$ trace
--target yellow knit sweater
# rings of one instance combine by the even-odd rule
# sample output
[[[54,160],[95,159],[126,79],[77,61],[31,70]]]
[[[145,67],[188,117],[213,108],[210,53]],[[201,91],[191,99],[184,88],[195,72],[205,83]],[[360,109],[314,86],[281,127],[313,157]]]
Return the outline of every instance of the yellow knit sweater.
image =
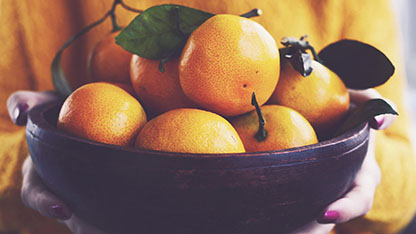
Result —
[[[397,37],[396,26],[388,0],[255,0],[204,0],[178,0],[174,1],[160,0],[125,1],[138,9],[145,9],[153,5],[164,3],[175,3],[189,6],[216,13],[240,14],[255,8],[263,9],[263,15],[255,19],[268,29],[278,42],[282,36],[298,36],[309,34],[309,41],[319,50],[326,45],[342,38],[356,39],[372,44],[386,53],[396,66],[396,73],[386,84],[378,88],[382,95],[392,100],[397,104],[400,115],[395,123],[387,130],[378,133],[376,156],[383,173],[382,181],[377,190],[373,209],[365,216],[336,228],[347,233],[396,233],[408,223],[416,211],[416,158],[409,139],[409,118],[406,107],[405,92],[406,84]],[[68,233],[67,229],[53,220],[42,217],[22,204],[20,199],[21,165],[28,153],[25,142],[24,128],[14,127],[7,115],[6,104],[7,97],[14,91],[22,89],[31,90],[51,90],[52,86],[49,67],[55,53],[65,40],[85,26],[101,17],[111,6],[113,0],[44,0],[40,1],[26,0],[0,0],[0,43],[0,101],[3,106],[0,111],[0,233],[13,232],[21,234],[45,234]],[[111,28],[110,22],[106,22],[75,43],[64,54],[63,65],[71,84],[76,87],[88,81],[86,69],[86,60],[88,52],[97,40],[101,39]],[[125,26],[135,15],[120,9],[116,12]]]

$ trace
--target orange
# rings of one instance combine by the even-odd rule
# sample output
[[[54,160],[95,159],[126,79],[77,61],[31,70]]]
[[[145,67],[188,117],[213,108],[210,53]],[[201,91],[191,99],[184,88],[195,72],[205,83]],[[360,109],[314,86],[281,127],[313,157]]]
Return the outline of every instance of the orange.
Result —
[[[328,135],[333,129],[343,118],[346,114],[349,108],[349,93],[342,80],[334,73],[323,65],[313,60],[312,63],[313,71],[310,76],[304,77],[297,72],[292,66],[290,62],[283,62],[280,78],[275,90],[269,102],[271,104],[278,104],[290,107],[301,113],[312,125],[315,129],[318,135]]]
[[[182,108],[166,112],[149,121],[140,132],[135,143],[135,147],[139,148],[171,152],[194,153],[238,153],[245,152],[244,147],[237,133],[230,123],[222,117],[214,113],[198,109]]]
[[[145,108],[147,113],[153,116],[158,115],[167,111],[179,108],[192,107],[196,107],[196,105],[185,96],[179,84],[179,74],[178,67],[179,59],[178,57],[172,58],[164,65],[165,71],[160,73],[159,66],[160,61],[147,59],[134,54],[131,61],[130,72],[131,82],[138,98]]]
[[[286,149],[296,147],[318,143],[317,137],[313,128],[307,120],[298,112],[290,108],[278,105],[265,105],[261,107],[262,114],[265,121],[265,128],[267,135],[263,141],[259,141],[255,136],[259,129],[259,121],[256,111],[252,111],[243,115],[233,118],[231,122],[242,140],[247,152],[254,152],[276,150]]]
[[[104,39],[97,43],[91,52],[88,59],[88,70],[90,74],[93,81],[102,81],[120,83],[125,83],[130,84],[130,76],[129,72],[130,66],[130,62],[132,54],[126,51],[121,47],[115,43],[115,38],[119,32],[113,32],[105,37]]]
[[[279,52],[274,39],[261,25],[252,20],[237,16],[224,14],[214,16],[206,21],[191,34],[183,50],[179,66],[180,84],[184,92],[190,99],[208,110],[224,116],[233,116],[248,112],[254,108],[250,103],[252,93],[255,92],[260,105],[266,102],[272,94],[278,80],[280,67],[279,62]]]
[[[146,115],[140,103],[132,96],[122,89],[114,85],[107,83],[99,82],[84,85],[74,91],[65,101],[60,111],[58,119],[57,127],[62,130],[80,137],[104,143],[125,146],[132,145],[139,131],[146,121]]]

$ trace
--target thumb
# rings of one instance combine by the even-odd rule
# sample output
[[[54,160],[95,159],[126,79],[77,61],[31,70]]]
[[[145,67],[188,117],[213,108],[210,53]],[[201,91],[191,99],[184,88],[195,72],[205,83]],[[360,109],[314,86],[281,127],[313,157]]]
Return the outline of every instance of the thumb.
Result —
[[[15,124],[20,125],[25,125],[27,120],[27,114],[30,109],[37,105],[51,101],[58,100],[59,98],[58,94],[49,91],[45,92],[23,91],[17,91],[10,96],[7,101],[7,107],[9,115],[11,119]]]

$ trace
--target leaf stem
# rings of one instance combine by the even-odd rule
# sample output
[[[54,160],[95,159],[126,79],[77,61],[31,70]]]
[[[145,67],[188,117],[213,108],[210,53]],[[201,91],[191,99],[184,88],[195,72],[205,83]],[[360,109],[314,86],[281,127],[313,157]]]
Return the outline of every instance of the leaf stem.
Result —
[[[76,34],[69,38],[63,45],[60,49],[60,51],[66,48],[75,40],[92,29],[94,27],[100,24],[106,20],[109,16],[113,18],[114,17],[115,19],[115,9],[118,4],[121,4],[123,7],[126,6],[122,1],[123,0],[114,0],[112,8],[107,12],[106,13],[103,17],[87,26],[80,31]],[[117,22],[115,22],[116,21],[114,18],[113,27],[113,32],[114,30],[114,22],[117,26]],[[138,10],[136,11],[143,12],[139,10]]]
[[[53,60],[51,65],[52,79],[55,89],[60,95],[64,96],[64,97],[69,95],[72,91],[72,89],[69,84],[64,74],[60,65],[60,62],[61,56],[63,52],[73,41],[77,39],[84,34],[91,30],[91,29],[105,21],[110,14],[107,12],[102,18],[92,23],[84,28],[76,34],[69,38],[62,46],[58,51],[55,56]]]
[[[121,0],[118,1],[121,6],[125,9],[132,12],[138,13],[142,13],[144,11],[142,10],[136,9],[127,5]]]
[[[109,16],[109,12],[108,12],[100,19],[92,23],[84,28],[76,34],[69,38],[63,45],[60,49],[60,51],[68,47],[73,41],[77,39],[85,33],[86,33],[92,29],[94,27],[100,24]]]
[[[111,9],[107,12],[106,12],[104,16],[98,20],[90,24],[74,35],[67,40],[58,51],[55,56],[53,60],[51,65],[52,79],[54,86],[55,90],[63,96],[67,96],[73,91],[69,84],[65,76],[60,64],[61,56],[64,50],[71,45],[72,42],[91,30],[91,29],[105,21],[109,17],[111,17],[113,27],[112,32],[120,30],[122,28],[118,25],[115,11],[118,4],[127,10],[139,13],[143,12],[143,11],[135,9],[126,5],[122,0],[114,0]]]
[[[260,107],[256,99],[255,93],[253,91],[252,96],[251,104],[254,106],[255,106],[259,121],[259,128],[256,134],[255,133],[255,138],[260,142],[264,141],[267,137],[267,132],[264,127],[266,122],[265,121],[262,114]]]
[[[239,16],[242,16],[240,17],[250,18],[260,16],[262,14],[262,10],[257,8],[254,9],[249,12],[245,13]]]
[[[112,23],[112,32],[115,32],[120,30],[121,28],[117,22],[117,20],[115,12],[116,6],[122,1],[120,0],[114,0],[112,7],[108,13],[111,17]]]

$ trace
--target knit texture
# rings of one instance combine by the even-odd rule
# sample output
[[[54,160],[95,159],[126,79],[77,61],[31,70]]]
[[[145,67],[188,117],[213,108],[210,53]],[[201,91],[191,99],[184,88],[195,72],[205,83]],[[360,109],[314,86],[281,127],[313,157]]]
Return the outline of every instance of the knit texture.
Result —
[[[217,0],[204,1],[196,0],[141,0],[139,1],[125,1],[135,7],[141,9],[164,3],[175,3],[189,6],[215,13],[243,14],[254,8],[263,9],[263,15],[253,19],[260,23],[273,35],[278,43],[283,36],[299,37],[308,33],[310,42],[318,51],[326,45],[342,38],[356,39],[373,45],[386,53],[396,67],[396,73],[386,84],[378,88],[382,95],[396,103],[400,114],[395,123],[388,129],[378,133],[376,155],[383,174],[382,180],[376,192],[373,208],[367,215],[337,227],[338,233],[396,233],[404,227],[414,215],[416,208],[416,161],[409,139],[409,121],[405,97],[406,82],[397,35],[397,26],[388,0],[283,0],[279,1],[267,0],[231,0],[227,1]],[[50,65],[57,50],[68,38],[90,23],[100,18],[111,6],[113,0],[63,0],[59,1],[47,0],[40,1],[26,0],[0,0],[0,42],[0,101],[3,106],[0,111],[0,233],[13,231],[22,234],[63,234],[68,232],[65,227],[55,221],[43,217],[23,205],[20,198],[21,168],[24,159],[28,154],[23,129],[14,126],[8,118],[5,106],[8,96],[14,91],[22,89],[37,90],[52,90]],[[77,87],[89,80],[86,69],[88,53],[97,41],[111,31],[111,22],[107,21],[74,43],[63,55],[63,67],[72,87]],[[116,12],[122,25],[127,25],[136,15],[120,9]]]

